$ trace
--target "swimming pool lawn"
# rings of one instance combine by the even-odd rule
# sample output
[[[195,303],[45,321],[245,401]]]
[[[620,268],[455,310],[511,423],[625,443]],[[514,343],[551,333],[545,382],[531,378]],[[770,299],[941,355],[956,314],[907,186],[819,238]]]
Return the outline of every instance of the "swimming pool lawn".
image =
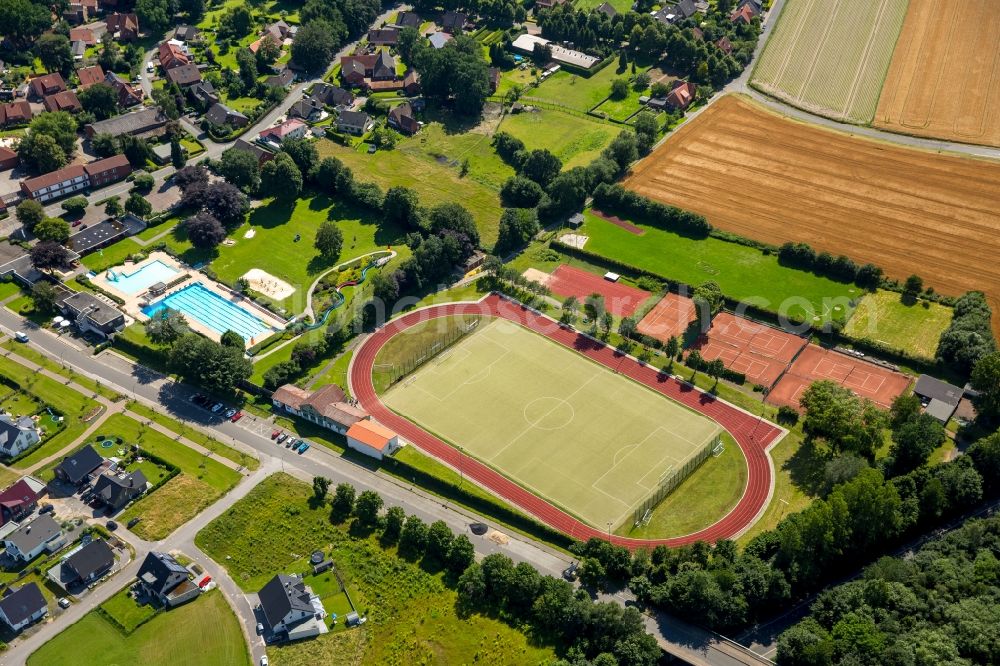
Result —
[[[259,268],[287,282],[297,290],[278,304],[294,314],[304,310],[306,292],[316,277],[340,262],[390,246],[400,254],[398,262],[411,254],[403,241],[405,231],[360,208],[336,202],[323,194],[297,200],[291,204],[273,201],[252,211],[248,222],[229,236],[237,243],[232,246],[218,246],[218,257],[211,262],[211,267],[222,281],[232,285],[251,268]],[[333,221],[342,230],[344,241],[340,258],[334,261],[322,259],[313,245],[317,228],[327,220]],[[255,233],[252,239],[244,238],[245,233],[252,228]],[[301,236],[299,242],[293,241],[297,233]]]

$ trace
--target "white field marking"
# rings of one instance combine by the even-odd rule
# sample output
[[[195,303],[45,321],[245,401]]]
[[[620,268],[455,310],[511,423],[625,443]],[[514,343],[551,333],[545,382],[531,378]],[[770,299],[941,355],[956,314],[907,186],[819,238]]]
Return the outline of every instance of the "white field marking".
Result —
[[[541,430],[552,431],[562,429],[570,425],[575,418],[575,408],[571,403],[564,399],[553,396],[539,396],[526,403],[522,410],[522,415],[525,421],[530,426]],[[544,427],[539,425],[561,405],[565,405],[569,407],[572,415],[565,424],[555,427]],[[539,401],[547,399],[557,401],[557,405],[547,412],[540,418],[533,422],[528,417],[527,412],[529,407]]]
[[[498,456],[502,454],[509,447],[536,427],[530,424],[527,427],[515,436],[488,460],[493,461]],[[599,374],[595,374],[590,378],[583,382],[572,392],[563,399],[568,403],[571,398],[597,378]],[[536,421],[536,423],[540,422],[556,409],[560,406],[558,405],[541,416]]]

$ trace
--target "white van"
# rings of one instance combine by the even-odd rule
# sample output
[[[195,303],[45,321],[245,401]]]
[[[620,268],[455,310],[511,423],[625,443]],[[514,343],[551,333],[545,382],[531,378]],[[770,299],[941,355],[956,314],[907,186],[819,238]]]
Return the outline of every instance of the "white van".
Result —
[[[27,343],[29,340],[28,336],[22,331],[16,331],[14,337],[18,342]]]

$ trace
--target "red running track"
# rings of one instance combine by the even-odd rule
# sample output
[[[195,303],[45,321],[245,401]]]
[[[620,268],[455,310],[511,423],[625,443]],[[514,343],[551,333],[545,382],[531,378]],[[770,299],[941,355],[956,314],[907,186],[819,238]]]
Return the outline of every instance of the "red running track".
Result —
[[[387,408],[377,395],[372,382],[372,373],[377,352],[396,334],[418,323],[445,316],[476,314],[507,319],[535,331],[560,344],[578,351],[593,360],[707,416],[720,424],[736,439],[748,462],[748,483],[742,498],[728,514],[711,526],[689,535],[666,539],[644,540],[612,535],[611,542],[634,549],[662,545],[676,547],[699,541],[713,541],[733,537],[753,524],[769,500],[773,470],[766,450],[781,437],[782,431],[773,425],[664,374],[578,332],[562,328],[551,319],[537,314],[516,303],[491,295],[478,302],[445,304],[413,311],[391,321],[366,339],[354,354],[349,372],[353,394],[372,417],[424,451],[463,473],[494,493],[521,508],[546,524],[577,539],[608,538],[607,532],[588,525],[555,507],[481,462],[463,453]]]

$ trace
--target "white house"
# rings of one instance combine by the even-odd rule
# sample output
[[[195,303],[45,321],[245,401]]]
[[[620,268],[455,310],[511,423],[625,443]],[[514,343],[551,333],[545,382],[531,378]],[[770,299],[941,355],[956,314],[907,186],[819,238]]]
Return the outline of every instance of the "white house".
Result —
[[[3,541],[7,555],[14,559],[25,563],[29,562],[44,552],[53,552],[59,548],[65,543],[60,526],[49,514],[45,514],[28,523],[22,525],[16,530],[5,537]]]
[[[348,446],[364,454],[380,460],[385,456],[391,455],[400,447],[398,435],[392,431],[370,420],[364,420],[356,423],[347,430],[346,435]]]
[[[272,404],[278,409],[315,423],[343,435],[354,423],[370,418],[366,412],[353,404],[339,386],[332,384],[324,386],[311,393],[288,383],[280,387],[272,394]]]
[[[40,436],[36,424],[31,418],[26,416],[16,419],[5,413],[0,413],[0,457],[12,458],[29,449],[40,441]]]
[[[258,594],[261,612],[270,634],[287,635],[288,640],[312,637],[328,631],[323,619],[326,615],[321,599],[298,577],[282,574],[278,574],[263,587]]]
[[[11,628],[14,632],[18,632],[28,625],[36,621],[46,615],[48,611],[46,602],[36,583],[32,582],[16,589],[0,600],[0,619]]]

